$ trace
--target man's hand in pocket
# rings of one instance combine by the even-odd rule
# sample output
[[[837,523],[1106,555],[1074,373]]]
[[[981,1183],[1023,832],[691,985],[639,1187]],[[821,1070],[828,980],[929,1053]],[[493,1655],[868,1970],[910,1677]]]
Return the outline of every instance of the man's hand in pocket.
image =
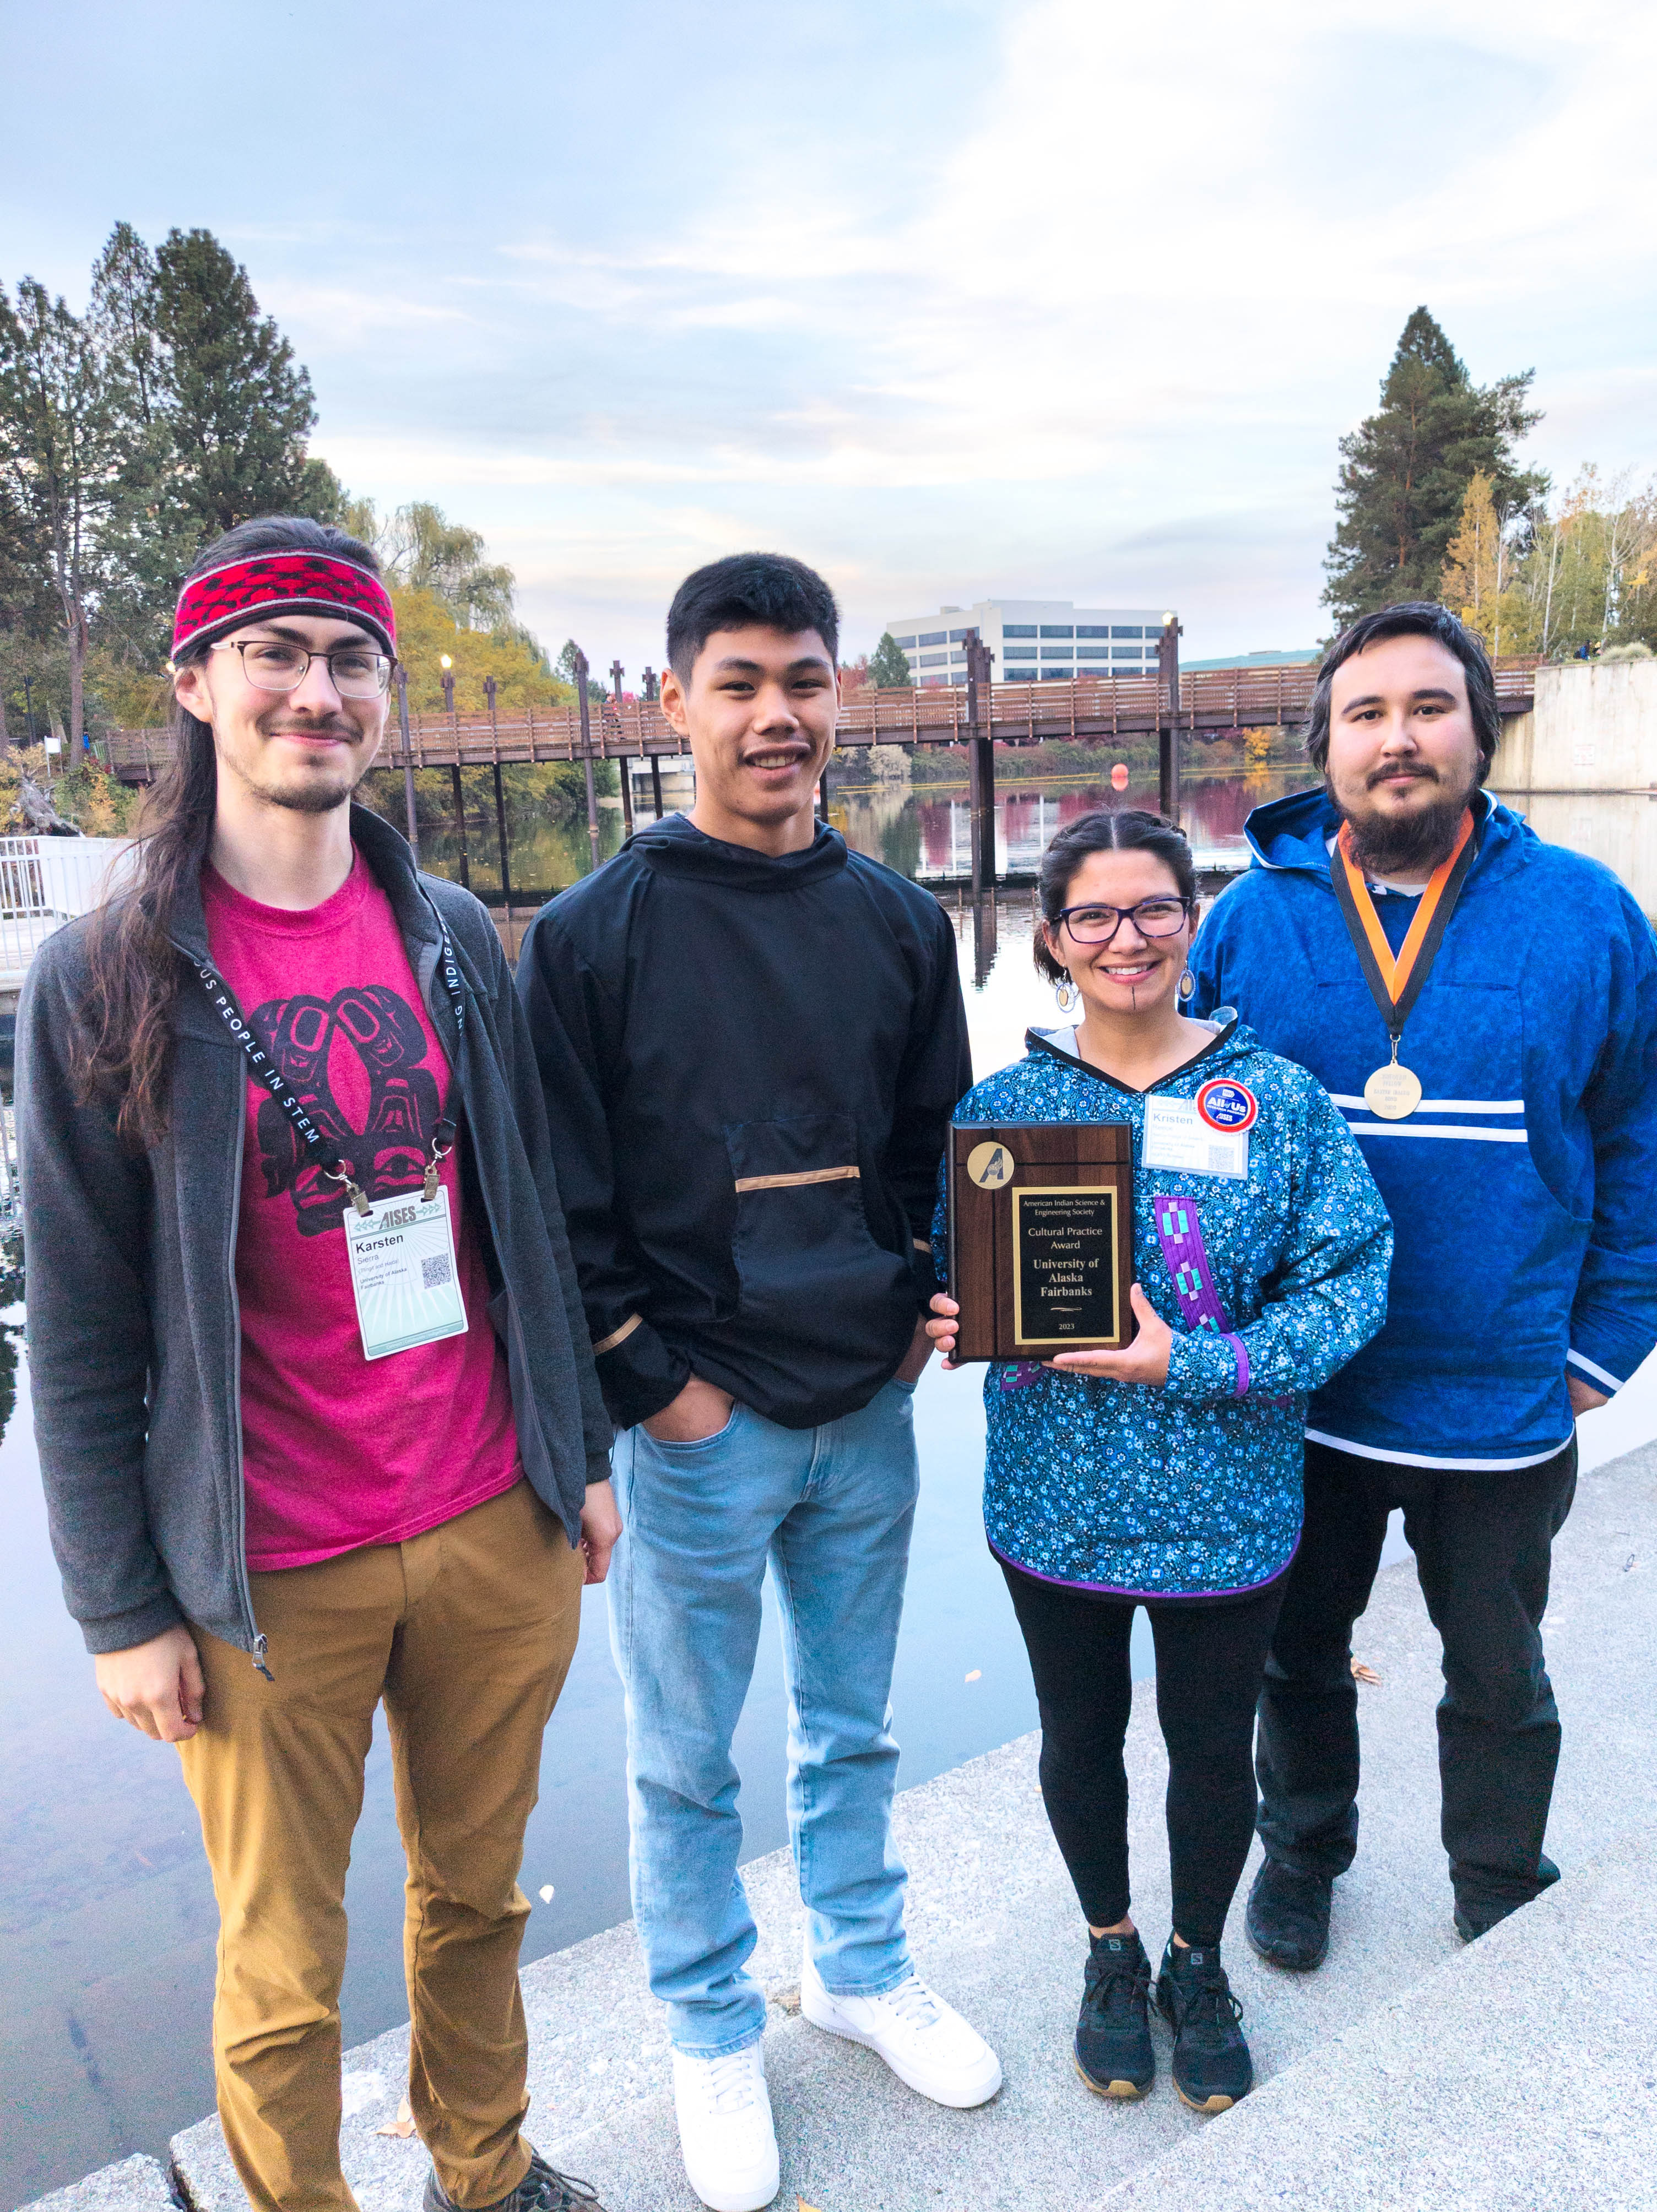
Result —
[[[734,1403],[732,1395],[692,1374],[674,1400],[642,1425],[659,1442],[682,1443],[701,1441],[719,1432],[728,1422]]]

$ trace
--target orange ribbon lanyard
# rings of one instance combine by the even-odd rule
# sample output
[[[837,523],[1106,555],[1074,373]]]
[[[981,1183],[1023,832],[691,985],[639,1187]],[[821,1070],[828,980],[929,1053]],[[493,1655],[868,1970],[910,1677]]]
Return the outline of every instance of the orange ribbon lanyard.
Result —
[[[1465,810],[1451,853],[1432,872],[1399,951],[1393,956],[1362,872],[1352,858],[1349,824],[1343,821],[1336,843],[1342,872],[1337,888],[1344,893],[1340,902],[1378,1006],[1395,1042],[1413,997],[1418,995],[1450,915],[1447,908],[1439,922],[1440,909],[1453,877],[1455,882],[1447,903],[1453,908],[1471,860],[1468,850],[1474,828],[1471,810]],[[1415,972],[1430,938],[1431,944],[1417,981]]]

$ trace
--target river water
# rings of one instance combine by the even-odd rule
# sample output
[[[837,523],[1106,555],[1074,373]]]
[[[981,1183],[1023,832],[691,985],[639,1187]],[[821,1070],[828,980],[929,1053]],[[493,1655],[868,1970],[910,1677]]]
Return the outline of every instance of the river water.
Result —
[[[0,1826],[0,2203],[16,2204],[136,2149],[163,2155],[168,2136],[211,2109],[208,2034],[216,1919],[195,1821],[174,1753],[110,1720],[96,1695],[79,1636],[64,1612],[46,1535],[15,1310],[0,1318],[0,1410],[14,1364],[17,1394],[0,1442],[0,1771],[6,1778]],[[913,1784],[1029,1729],[1037,1719],[1024,1654],[978,1520],[983,1424],[976,1371],[949,1376],[932,1368],[916,1395],[923,1485],[893,1699],[904,1785]],[[582,1643],[548,1737],[521,1879],[534,1904],[524,1956],[536,1959],[628,1914],[621,1698],[607,1649],[601,1592],[588,1593]],[[966,872],[965,793],[842,787],[832,797],[832,817],[856,846],[939,888],[957,923],[977,1071],[985,1073],[1015,1056],[1026,1024],[1051,1018],[1051,1000],[1032,969],[1028,894],[1008,893],[977,912],[942,880]],[[352,1939],[343,2002],[347,2046],[405,2018],[400,1951],[402,1861],[393,1815],[389,1756],[377,1733],[347,1892]],[[783,1786],[783,1698],[775,1618],[769,1624],[736,1742],[748,1857],[786,1841]],[[1026,873],[1057,824],[1097,804],[1155,804],[1138,776],[1123,793],[1095,782],[1004,787],[996,808],[998,866]],[[1247,810],[1304,780],[1304,769],[1188,781],[1184,798],[1192,842],[1207,858],[1239,852]],[[527,823],[545,891],[573,880],[588,863],[585,824]],[[471,826],[474,887],[487,896],[495,886],[479,821]],[[449,873],[454,855],[429,838],[423,859]],[[620,842],[619,811],[605,810],[605,856]],[[1151,1671],[1142,1615],[1136,1671]]]

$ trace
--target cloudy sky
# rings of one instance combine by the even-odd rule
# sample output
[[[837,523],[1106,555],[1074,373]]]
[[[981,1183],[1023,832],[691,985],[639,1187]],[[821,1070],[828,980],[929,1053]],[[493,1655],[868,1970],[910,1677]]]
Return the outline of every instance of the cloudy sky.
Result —
[[[724,550],[776,545],[822,566],[843,599],[849,653],[872,645],[885,617],[997,593],[1179,607],[1188,658],[1313,641],[1338,437],[1369,408],[1405,315],[1429,302],[1477,379],[1536,367],[1536,459],[1563,480],[1586,459],[1646,474],[1657,461],[1653,289],[1657,10],[1648,4],[1281,0],[1159,10],[1093,0],[608,1],[588,7],[290,0],[217,13],[165,0],[0,0],[0,277],[30,272],[83,305],[88,264],[118,217],[155,240],[172,226],[209,226],[233,248],[314,378],[320,452],[381,506],[432,497],[516,568],[525,615],[552,645],[575,632],[595,663],[661,661],[661,614],[679,575]]]

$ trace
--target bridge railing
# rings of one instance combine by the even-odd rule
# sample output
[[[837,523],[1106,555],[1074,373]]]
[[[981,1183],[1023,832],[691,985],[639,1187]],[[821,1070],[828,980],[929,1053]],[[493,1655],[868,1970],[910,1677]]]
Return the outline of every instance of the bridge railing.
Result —
[[[1158,677],[992,682],[982,703],[988,734],[1002,742],[1030,744],[1069,738],[1094,740],[1146,734],[1176,722],[1185,732],[1295,725],[1307,715],[1317,675],[1314,666],[1297,665],[1182,673],[1178,718],[1169,717],[1163,684]],[[462,712],[411,716],[407,760],[414,767],[580,761],[587,756],[576,707],[527,709],[509,717]],[[862,691],[844,702],[837,741],[844,749],[884,743],[939,746],[963,743],[971,735],[964,685]],[[610,758],[678,756],[685,746],[654,702],[624,699],[590,707],[591,753]],[[129,781],[148,781],[171,755],[172,738],[168,730],[117,729],[107,738],[111,770]],[[1496,667],[1497,702],[1504,714],[1525,711],[1533,702],[1535,659],[1512,659]],[[393,720],[377,765],[399,769],[405,761],[400,733]]]

